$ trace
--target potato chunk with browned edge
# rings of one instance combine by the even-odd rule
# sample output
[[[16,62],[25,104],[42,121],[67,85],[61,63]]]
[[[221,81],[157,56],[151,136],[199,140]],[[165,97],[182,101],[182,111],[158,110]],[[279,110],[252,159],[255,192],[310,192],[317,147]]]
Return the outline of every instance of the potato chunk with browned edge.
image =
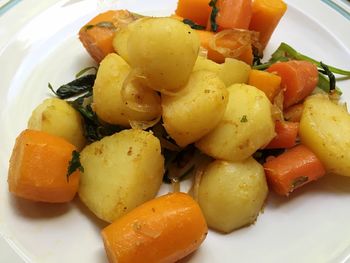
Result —
[[[177,144],[183,147],[196,141],[209,132],[217,125],[224,115],[228,99],[228,93],[224,84],[214,72],[201,70],[192,73],[189,81],[185,87],[175,95],[162,95],[162,105],[164,126],[170,136],[175,140]]]
[[[309,147],[320,160],[325,167],[328,173],[336,174],[346,176],[350,176],[350,115],[345,108],[330,101],[327,96],[317,95],[311,97],[304,102],[304,107],[300,123],[299,135],[303,144]]]
[[[237,162],[233,163],[217,160],[211,163],[206,169],[201,180],[198,193],[198,200],[201,208],[204,214],[209,227],[227,233],[236,229],[250,224],[254,222],[262,208],[268,193],[268,189],[263,168],[259,163],[252,158],[249,158],[242,162]]]
[[[196,145],[199,149],[208,155],[216,159],[231,161],[240,161],[245,159],[252,155],[257,150],[268,144],[275,135],[274,124],[271,114],[271,103],[264,93],[256,88],[245,84],[234,84],[228,88],[229,94],[229,99],[224,116],[217,126],[210,132],[198,141]]]
[[[164,166],[164,159],[161,153],[160,142],[152,133],[135,129],[124,130],[111,136],[106,137],[85,147],[81,153],[80,158],[84,170],[81,174],[81,179],[79,189],[79,196],[83,203],[99,218],[109,222],[113,221],[139,205],[155,197],[160,187],[162,181]]]

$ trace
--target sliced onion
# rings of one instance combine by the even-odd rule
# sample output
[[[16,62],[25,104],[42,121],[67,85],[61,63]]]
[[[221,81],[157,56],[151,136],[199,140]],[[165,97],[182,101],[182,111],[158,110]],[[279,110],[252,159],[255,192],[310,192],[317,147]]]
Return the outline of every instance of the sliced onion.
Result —
[[[193,181],[193,196],[194,200],[198,202],[198,196],[200,183],[204,172],[203,166],[199,167],[196,170]]]
[[[246,49],[252,45],[256,46],[260,50],[259,38],[259,34],[258,32],[240,29],[228,29],[215,34],[213,39],[209,43],[209,47],[215,51],[221,54],[225,57],[234,58],[238,58]],[[221,43],[227,40],[229,44]]]
[[[130,123],[131,128],[136,129],[140,129],[145,130],[149,128],[154,126],[155,125],[160,121],[161,117],[162,116],[158,116],[156,119],[148,121],[134,120],[129,120],[129,125]]]
[[[205,48],[201,46],[200,47],[198,55],[200,57],[207,58],[208,52],[209,51]]]
[[[133,13],[126,10],[119,10],[113,18],[113,23],[117,28],[118,29],[125,27],[132,22],[140,18],[141,17],[137,16]]]
[[[274,100],[271,110],[273,120],[276,121],[276,120],[283,121],[284,121],[283,108],[284,94],[282,89],[275,97]]]
[[[139,112],[147,113],[148,112],[160,112],[161,108],[160,103],[152,104],[146,104],[142,96],[148,92],[156,92],[149,89],[146,78],[135,69],[132,69],[124,81],[121,90],[121,98],[125,105],[130,109]],[[160,96],[159,99],[160,102]]]

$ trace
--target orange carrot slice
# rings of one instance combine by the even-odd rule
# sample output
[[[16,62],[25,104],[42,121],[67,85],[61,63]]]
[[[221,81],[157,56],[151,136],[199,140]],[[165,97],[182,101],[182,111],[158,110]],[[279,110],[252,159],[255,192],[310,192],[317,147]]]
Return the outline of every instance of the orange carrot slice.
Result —
[[[286,148],[290,148],[294,146],[295,146],[299,128],[299,123],[297,122],[288,122],[276,121],[275,124],[275,129],[276,135],[271,141],[265,148],[267,149]]]
[[[8,176],[9,191],[17,196],[34,201],[39,201],[53,203],[59,203],[71,201],[74,197],[77,191],[79,182],[79,170],[70,175],[69,180],[66,178],[69,163],[72,157],[72,152],[77,148],[62,138],[41,131],[25,130],[17,137],[10,161]]]
[[[305,145],[299,145],[274,158],[270,158],[264,165],[264,167],[268,182],[272,189],[278,194],[287,196],[296,189],[312,181],[316,180],[325,175],[325,169],[321,162],[312,151],[310,151]]]
[[[218,0],[216,3],[216,7],[219,9],[218,13],[216,17],[216,23],[220,30],[225,29],[248,29],[251,18],[252,12],[252,0]],[[209,31],[211,27],[211,22],[209,17],[208,25],[207,27]]]
[[[317,67],[313,64],[307,61],[301,61],[291,60],[293,61],[282,62],[278,62],[270,66],[266,71],[277,74],[281,77],[281,86],[284,91],[284,108],[287,108],[301,101],[309,95],[310,95],[317,85],[318,81],[318,72]]]
[[[263,91],[269,99],[272,102],[280,90],[281,79],[282,78],[277,75],[264,71],[252,69],[249,76],[248,84],[254,86],[259,89]]]
[[[159,262],[168,263],[175,262],[189,254],[198,248],[205,238],[207,233],[207,225],[203,215],[197,203],[187,194],[178,192],[162,196],[147,202],[133,210],[102,230],[102,235],[107,255],[110,262],[117,263]]]
[[[179,0],[177,6],[177,8],[175,12],[178,16],[189,19],[196,23],[197,24],[204,26],[206,26],[211,10],[211,8],[209,5],[209,0]]]
[[[114,52],[113,44],[113,40],[116,30],[121,27],[126,25],[136,19],[136,18],[133,14],[125,10],[109,10],[109,11],[99,14],[82,27],[79,32],[79,38],[85,48],[94,60],[98,63],[108,54]]]
[[[249,29],[260,33],[260,43],[263,49],[265,48],[270,38],[278,24],[280,20],[286,11],[288,6],[281,0],[254,0],[252,4],[252,13],[251,20],[249,25]]]

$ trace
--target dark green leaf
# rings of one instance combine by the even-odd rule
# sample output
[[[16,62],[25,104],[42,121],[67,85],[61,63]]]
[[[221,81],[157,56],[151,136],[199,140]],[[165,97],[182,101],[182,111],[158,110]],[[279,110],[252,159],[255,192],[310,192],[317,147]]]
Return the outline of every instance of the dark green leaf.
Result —
[[[100,22],[94,25],[90,24],[85,26],[85,30],[89,30],[93,28],[94,27],[106,28],[111,30],[114,31],[117,29],[112,22],[108,21],[103,21],[101,22]]]
[[[319,72],[327,76],[329,80],[329,91],[331,92],[335,90],[336,86],[336,80],[334,74],[330,71],[328,66],[325,64],[321,62],[320,61],[320,66],[323,68],[319,70]]]
[[[211,29],[213,32],[217,32],[218,30],[218,26],[216,22],[216,18],[219,11],[219,10],[216,6],[217,0],[212,0],[209,2],[209,6],[212,7],[211,13],[210,16],[210,23]]]
[[[102,28],[107,28],[112,30],[116,30],[117,29],[113,23],[109,21],[103,21],[98,23],[94,26]]]
[[[83,93],[91,91],[95,81],[96,75],[92,74],[88,74],[74,80],[68,83],[61,86],[55,91],[53,90],[51,85],[49,85],[49,88],[61,99],[67,99],[73,97],[74,97]]]
[[[262,56],[259,51],[258,48],[257,48],[253,46],[252,45],[253,51],[253,66],[258,66],[262,64],[261,62]]]
[[[188,25],[193,29],[200,30],[204,30],[205,28],[206,27],[198,24],[197,24],[191,20],[189,19],[183,19],[183,23],[184,23]]]
[[[84,169],[80,162],[80,156],[79,152],[78,152],[74,150],[72,153],[72,158],[69,163],[67,173],[67,181],[69,180],[69,176],[77,170],[81,170],[79,171],[84,172]]]

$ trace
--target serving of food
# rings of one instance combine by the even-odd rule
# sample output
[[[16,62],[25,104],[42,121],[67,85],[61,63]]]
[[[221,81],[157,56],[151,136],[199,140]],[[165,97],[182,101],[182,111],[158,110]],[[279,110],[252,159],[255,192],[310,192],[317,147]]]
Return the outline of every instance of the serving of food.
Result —
[[[68,224],[70,234],[77,235],[74,239],[96,252],[90,262],[178,262],[229,262],[234,258],[246,262],[255,261],[244,243],[257,238],[254,249],[267,248],[266,242],[278,242],[278,231],[269,236],[270,224],[277,224],[279,229],[288,228],[285,212],[291,209],[312,213],[309,205],[320,196],[335,199],[350,199],[350,119],[342,86],[350,77],[349,68],[334,66],[322,58],[301,51],[284,39],[275,46],[268,42],[278,33],[278,28],[300,14],[281,0],[244,0],[240,1],[218,0],[179,0],[167,16],[152,16],[130,9],[116,8],[94,13],[77,26],[75,41],[79,41],[79,55],[85,62],[76,64],[79,70],[72,79],[60,83],[48,81],[48,87],[43,100],[32,107],[25,127],[18,133],[9,158],[6,193],[10,209],[21,215],[22,229],[27,226],[39,228],[42,221],[50,237],[48,225],[58,226],[57,222]],[[55,244],[65,249],[61,242],[80,247],[68,237],[55,235]],[[287,252],[271,252],[263,261],[280,261]],[[28,262],[56,262],[57,257],[48,256]],[[308,254],[303,250],[301,261],[316,260],[315,254]],[[286,237],[310,243],[302,233],[299,239],[285,231]],[[67,256],[67,261],[81,261],[84,256]],[[31,239],[28,234],[23,243],[29,245]],[[332,243],[336,244],[336,236],[329,234]],[[342,244],[342,252],[348,245],[346,239]],[[85,223],[76,229],[79,220]],[[303,202],[292,205],[301,197]],[[243,255],[237,255],[241,246]]]

